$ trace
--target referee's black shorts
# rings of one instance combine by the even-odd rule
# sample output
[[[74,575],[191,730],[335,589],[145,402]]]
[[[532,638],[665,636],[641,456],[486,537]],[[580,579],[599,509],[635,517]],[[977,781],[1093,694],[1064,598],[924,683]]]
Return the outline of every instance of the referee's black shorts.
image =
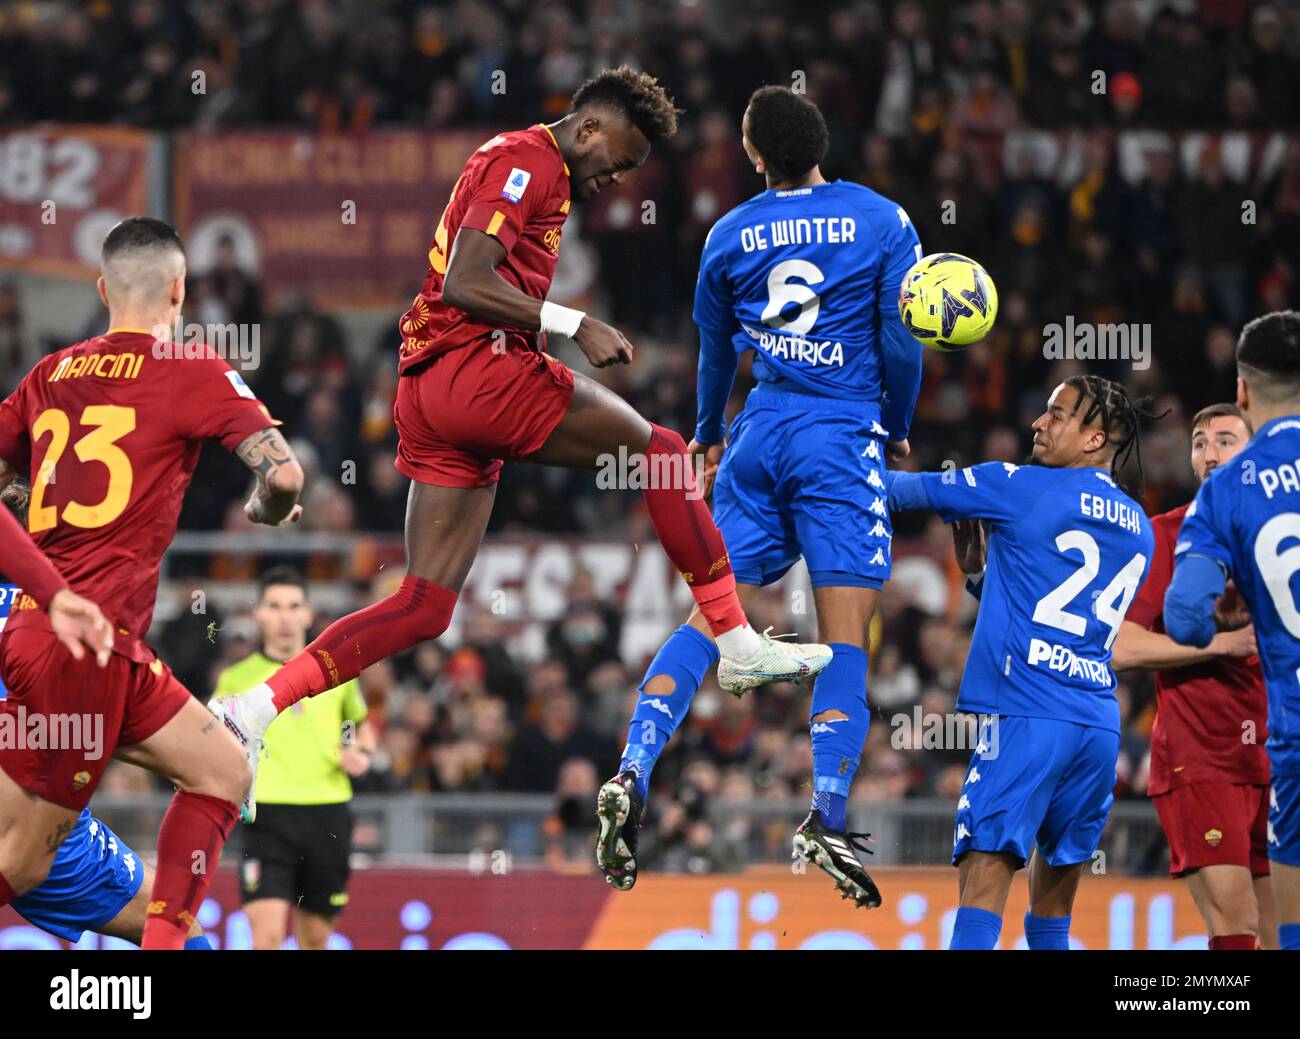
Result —
[[[244,826],[244,844],[240,875],[242,904],[262,899],[284,899],[304,910],[332,919],[346,906],[353,819],[347,802],[322,805],[293,805],[259,804],[255,823]]]

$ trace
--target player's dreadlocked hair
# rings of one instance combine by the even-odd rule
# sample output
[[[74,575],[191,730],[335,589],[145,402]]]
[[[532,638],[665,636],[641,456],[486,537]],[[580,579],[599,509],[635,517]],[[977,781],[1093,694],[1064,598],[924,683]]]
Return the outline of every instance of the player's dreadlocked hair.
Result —
[[[1139,437],[1141,420],[1158,420],[1168,414],[1167,410],[1158,415],[1151,412],[1152,398],[1144,397],[1133,400],[1121,383],[1095,375],[1076,375],[1066,379],[1064,384],[1076,390],[1078,397],[1073,413],[1077,414],[1084,407],[1081,425],[1088,426],[1095,421],[1105,434],[1109,445],[1114,448],[1110,464],[1111,475],[1117,484],[1122,483],[1121,473],[1131,456],[1136,460],[1135,493],[1140,493],[1143,479]]]
[[[676,134],[678,111],[665,90],[654,77],[626,66],[611,69],[605,69],[583,83],[572,97],[569,112],[573,112],[585,104],[603,104],[620,111],[652,143]]]
[[[748,136],[776,180],[786,180],[801,177],[822,161],[829,146],[829,134],[824,118],[815,104],[785,86],[773,85],[759,88],[751,96],[748,103],[749,121]]]

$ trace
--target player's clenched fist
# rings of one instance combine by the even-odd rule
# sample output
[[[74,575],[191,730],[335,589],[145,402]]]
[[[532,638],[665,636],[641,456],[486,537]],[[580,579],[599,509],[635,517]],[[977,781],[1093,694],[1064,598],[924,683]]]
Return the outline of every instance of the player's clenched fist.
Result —
[[[586,314],[573,338],[589,361],[597,368],[603,368],[618,363],[625,364],[629,363],[634,349],[631,343],[619,330]]]
[[[707,498],[711,494],[716,477],[725,449],[725,444],[705,444],[693,439],[688,446],[688,453],[692,456],[703,455],[704,463],[699,490],[702,497]]]
[[[77,661],[83,659],[87,648],[96,655],[99,666],[104,667],[109,659],[113,643],[113,628],[95,603],[78,595],[67,589],[62,589],[55,594],[49,603],[48,614],[53,631]]]

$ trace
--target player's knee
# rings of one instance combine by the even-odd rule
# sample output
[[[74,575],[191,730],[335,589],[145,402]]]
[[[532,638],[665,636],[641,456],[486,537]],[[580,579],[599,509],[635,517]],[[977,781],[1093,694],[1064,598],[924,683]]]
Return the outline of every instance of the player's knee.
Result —
[[[0,846],[0,873],[17,897],[26,894],[43,884],[47,878],[53,862],[53,856],[47,855],[36,856],[17,854]]]
[[[647,697],[669,697],[676,691],[677,685],[675,680],[669,675],[660,673],[653,676],[642,686],[642,696]]]
[[[196,775],[192,782],[177,784],[188,792],[208,795],[238,804],[249,791],[254,777],[245,752],[232,740],[219,751],[213,753],[202,772]]]
[[[450,624],[457,598],[455,593],[423,579],[407,575],[400,589],[392,597],[401,608],[402,614],[398,621],[411,645],[439,637],[445,632]]]
[[[680,434],[673,430],[653,423],[650,447],[652,453],[684,454],[687,448],[687,444]]]

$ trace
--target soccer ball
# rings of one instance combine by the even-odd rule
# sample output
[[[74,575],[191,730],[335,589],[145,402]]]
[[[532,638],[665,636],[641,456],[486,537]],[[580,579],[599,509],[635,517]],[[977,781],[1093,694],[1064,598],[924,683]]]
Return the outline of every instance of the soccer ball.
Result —
[[[979,263],[957,253],[937,253],[919,259],[905,275],[900,289],[899,310],[904,325],[911,334],[925,345],[944,352],[961,350],[983,339],[994,325],[998,308],[998,295],[993,280]]]

